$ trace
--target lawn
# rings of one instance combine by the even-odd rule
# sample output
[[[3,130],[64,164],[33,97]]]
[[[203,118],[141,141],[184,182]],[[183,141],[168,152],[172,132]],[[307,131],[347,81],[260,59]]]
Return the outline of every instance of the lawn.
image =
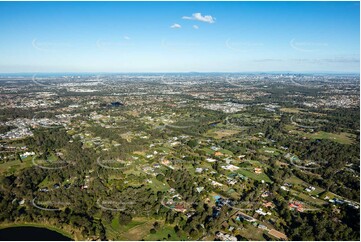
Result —
[[[231,155],[232,155],[234,154],[230,151],[226,149],[222,149],[218,151],[222,153],[224,154]]]
[[[296,185],[301,185],[305,183],[304,181],[299,178],[295,176],[291,176],[291,177],[285,180],[285,182],[290,183]]]
[[[120,234],[119,235],[119,240],[129,240],[133,241],[137,240],[137,241],[141,240],[145,237],[150,233],[150,229],[153,228],[153,224],[155,221],[151,219],[150,220],[146,220],[142,223],[134,226],[131,228]]]
[[[209,136],[214,137],[216,139],[221,139],[225,137],[233,135],[238,133],[241,131],[229,129],[211,129],[206,133],[208,137]]]
[[[259,149],[259,151],[266,155],[275,156],[279,155],[281,152],[281,151],[275,148],[267,147],[265,148],[263,148]],[[273,152],[273,153],[270,152],[274,151]]]
[[[237,166],[252,169],[256,167],[266,167],[266,164],[262,163],[262,162],[254,160],[246,160],[242,162]]]
[[[237,172],[252,179],[259,181],[264,180],[265,182],[269,182],[270,183],[271,181],[269,177],[265,174],[264,173],[258,174],[256,174],[252,171],[241,169],[240,169],[235,172]]]
[[[32,164],[31,159],[26,161],[22,162],[18,159],[10,161],[0,164],[0,172],[9,171],[10,173],[14,173],[17,170],[32,166]]]
[[[263,235],[264,231],[264,230],[257,228],[251,224],[247,223],[248,224],[244,224],[245,229],[239,230],[241,231],[237,233],[248,240],[253,241],[265,241],[265,239]]]
[[[118,218],[117,217],[113,219],[111,223],[106,226],[106,228],[107,238],[111,240],[135,240],[131,237],[129,237],[128,232],[135,228],[139,227],[138,226],[142,227],[142,225],[147,223],[147,219],[145,218],[135,218],[129,223],[125,225],[121,225]],[[141,237],[139,240],[142,239]],[[146,231],[149,232],[149,231],[150,230]]]
[[[291,177],[285,180],[285,182],[290,183],[297,186],[297,185],[302,187],[300,188],[303,190],[307,187],[312,186],[306,182],[295,176],[291,176]],[[325,190],[319,187],[315,186],[315,190],[310,193],[312,195],[318,195],[325,191]]]
[[[297,190],[290,189],[290,190],[292,194],[296,194],[296,197],[298,197],[305,201],[305,202],[316,205],[325,205],[326,203],[325,201],[317,198],[313,199],[315,198],[313,198],[309,195],[305,194],[306,193],[295,191]]]
[[[117,216],[112,220],[111,225],[111,227],[115,230],[119,230],[120,225],[119,222],[119,217]]]
[[[323,193],[320,195],[320,198],[325,199],[325,197],[328,197],[328,201],[330,199],[338,198],[336,199],[342,199],[342,197],[335,194],[331,192],[327,191]]]
[[[201,149],[204,151],[209,155],[215,154],[213,153],[216,152],[211,149],[205,147]]]
[[[297,135],[308,137],[306,138],[313,139],[326,139],[337,142],[343,144],[351,144],[355,142],[356,136],[353,134],[342,132],[338,134],[336,133],[332,133],[321,131],[313,133],[309,133],[297,130],[291,130],[290,133],[299,134]]]
[[[156,191],[160,191],[164,192],[169,190],[170,188],[168,184],[169,183],[164,182],[164,183],[158,180],[155,177],[151,179],[152,183],[148,183],[148,184],[152,189],[152,190]],[[163,185],[164,184],[166,185]]]
[[[335,134],[337,133],[332,133],[321,131],[318,132],[309,134],[306,134],[306,138],[307,137],[314,139],[327,139],[343,144],[351,144],[353,143],[355,139],[355,135],[348,133],[342,132],[344,133]]]
[[[296,108],[281,108],[280,111],[288,113],[298,113],[302,112],[300,109]]]
[[[155,149],[159,152],[163,152],[170,153],[172,150],[170,148],[164,147],[159,147]]]
[[[47,161],[52,162],[59,160],[58,159],[58,157],[54,154],[52,153],[51,155],[47,157]]]
[[[49,180],[47,175],[44,180],[37,186],[40,187],[41,187],[41,188],[49,186]]]
[[[185,240],[187,239],[186,235],[183,234],[182,233],[180,238],[174,230],[174,227],[169,225],[166,225],[161,228],[157,230],[158,231],[154,234],[148,234],[145,238],[144,236],[144,240],[150,241],[165,240],[172,241],[179,240]]]

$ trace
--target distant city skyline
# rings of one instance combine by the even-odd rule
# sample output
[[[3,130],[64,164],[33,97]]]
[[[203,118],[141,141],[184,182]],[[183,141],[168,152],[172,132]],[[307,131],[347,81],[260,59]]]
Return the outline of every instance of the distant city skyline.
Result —
[[[0,29],[2,37],[0,39],[0,73],[133,73],[226,72],[247,73],[256,72],[325,73],[360,73],[360,9],[359,2],[353,2],[0,2]]]

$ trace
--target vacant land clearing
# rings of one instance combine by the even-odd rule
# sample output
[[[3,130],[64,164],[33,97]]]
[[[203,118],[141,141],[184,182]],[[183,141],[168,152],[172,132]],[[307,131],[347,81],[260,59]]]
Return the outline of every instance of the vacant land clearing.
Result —
[[[348,133],[338,133],[340,134],[326,132],[322,131],[317,132],[313,133],[308,133],[301,131],[291,131],[291,133],[296,133],[310,139],[326,139],[337,142],[343,144],[351,144],[353,143],[355,139],[355,135]]]
[[[300,109],[296,108],[281,108],[280,111],[288,113],[298,113],[302,112]]]
[[[229,129],[212,129],[207,132],[207,135],[213,137],[217,139],[221,139],[225,137],[227,137],[238,133],[241,131]]]
[[[264,180],[266,182],[271,182],[270,178],[265,174],[264,173],[258,174],[257,174],[252,171],[242,169],[238,169],[240,170],[237,170],[237,172],[243,175],[255,180],[260,181]]]

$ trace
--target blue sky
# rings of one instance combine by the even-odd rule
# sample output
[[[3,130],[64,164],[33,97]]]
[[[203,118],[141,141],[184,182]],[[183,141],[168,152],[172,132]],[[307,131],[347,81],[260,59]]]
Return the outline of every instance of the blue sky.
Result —
[[[0,2],[0,73],[25,72],[188,72],[192,71],[205,72],[254,72],[281,71],[306,72],[359,72],[360,58],[360,15],[358,2],[167,2]]]

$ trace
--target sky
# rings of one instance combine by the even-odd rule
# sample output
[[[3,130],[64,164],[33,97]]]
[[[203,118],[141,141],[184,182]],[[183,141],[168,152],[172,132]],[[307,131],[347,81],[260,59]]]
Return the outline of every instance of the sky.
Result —
[[[360,9],[359,2],[0,2],[0,73],[77,72],[272,72],[276,71],[289,72],[323,72],[360,73]]]

